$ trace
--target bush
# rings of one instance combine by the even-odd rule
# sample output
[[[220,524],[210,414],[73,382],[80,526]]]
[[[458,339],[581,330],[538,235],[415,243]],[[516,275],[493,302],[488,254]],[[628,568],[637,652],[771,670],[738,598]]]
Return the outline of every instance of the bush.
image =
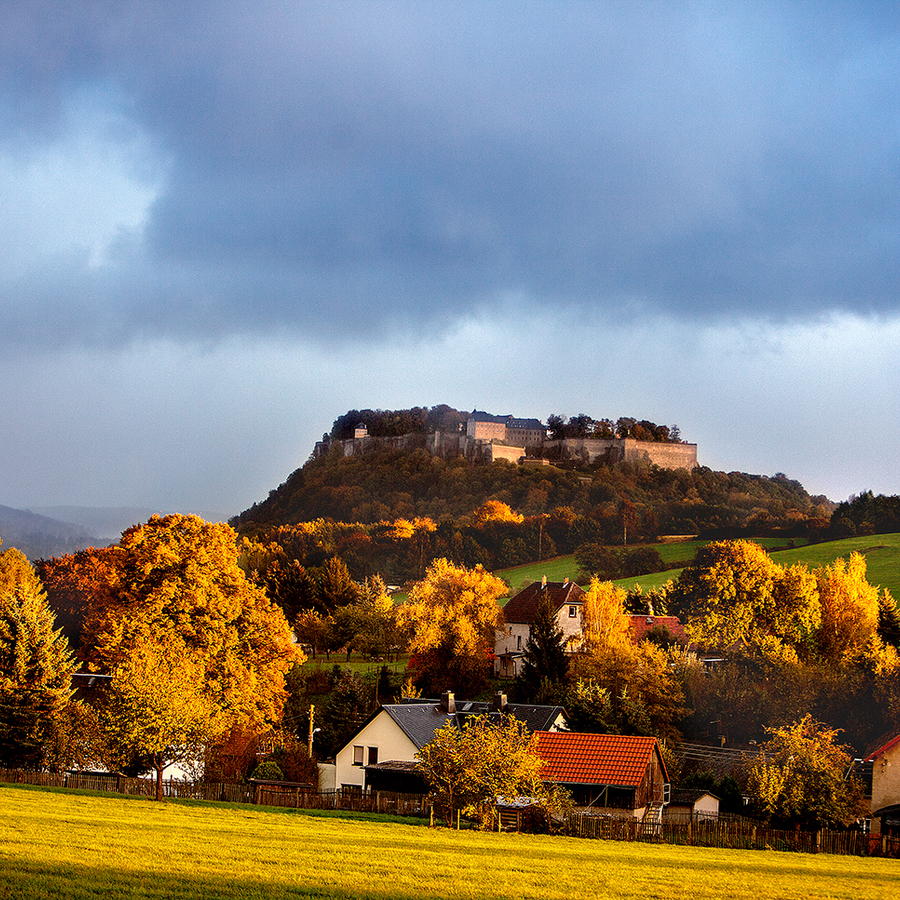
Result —
[[[255,779],[275,781],[281,781],[285,780],[284,772],[276,762],[270,760],[266,760],[259,764],[253,771],[251,777]]]

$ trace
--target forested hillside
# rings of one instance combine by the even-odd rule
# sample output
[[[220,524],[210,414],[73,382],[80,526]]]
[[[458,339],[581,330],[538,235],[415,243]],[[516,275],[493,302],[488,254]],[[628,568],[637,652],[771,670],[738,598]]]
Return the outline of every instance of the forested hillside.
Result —
[[[423,449],[404,451],[379,446],[364,454],[345,457],[336,445],[328,455],[307,462],[267,497],[231,522],[243,533],[327,517],[336,521],[367,523],[426,516],[438,522],[448,519],[464,521],[486,500],[500,500],[525,517],[535,517],[565,507],[596,522],[606,543],[621,543],[623,538],[651,540],[660,534],[731,534],[802,533],[827,527],[833,506],[825,497],[811,497],[799,483],[780,475],[772,477],[718,472],[702,467],[691,472],[620,463],[566,471],[551,466],[523,467],[501,462],[474,467],[462,459],[439,459]]]

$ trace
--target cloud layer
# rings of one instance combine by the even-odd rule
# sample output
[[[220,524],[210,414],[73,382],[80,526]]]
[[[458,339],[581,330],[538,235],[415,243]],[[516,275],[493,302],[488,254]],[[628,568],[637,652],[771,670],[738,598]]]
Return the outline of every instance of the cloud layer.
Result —
[[[636,9],[628,4],[322,3],[66,4],[4,4],[0,175],[17,211],[0,231],[10,263],[0,302],[13,313],[6,341],[32,340],[48,318],[65,323],[65,341],[127,340],[144,335],[208,340],[228,333],[290,331],[332,337],[404,325],[440,327],[513,293],[528,305],[561,304],[630,320],[661,311],[699,319],[746,314],[780,320],[824,311],[893,312],[897,306],[900,106],[895,95],[900,53],[897,19],[848,6],[690,4]],[[22,191],[44,200],[28,211]]]

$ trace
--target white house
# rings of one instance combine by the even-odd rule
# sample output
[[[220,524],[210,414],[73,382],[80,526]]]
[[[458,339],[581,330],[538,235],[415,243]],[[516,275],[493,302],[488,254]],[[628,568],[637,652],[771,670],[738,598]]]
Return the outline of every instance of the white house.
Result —
[[[565,640],[579,642],[582,634],[582,615],[584,592],[580,586],[568,580],[561,582],[548,582],[545,577],[541,582],[533,582],[521,591],[507,603],[503,610],[506,626],[496,631],[495,638],[495,672],[502,678],[515,678],[521,673],[525,648],[542,598],[548,597],[556,610],[557,620]]]
[[[446,722],[452,721],[461,727],[466,717],[485,714],[498,716],[509,715],[524,723],[532,731],[554,731],[566,728],[565,710],[558,706],[507,703],[505,694],[498,693],[491,703],[469,701],[456,703],[453,693],[446,692],[440,700],[416,700],[406,703],[383,705],[338,752],[335,759],[335,787],[345,790],[366,790],[373,780],[380,780],[383,787],[394,790],[411,789],[408,785],[417,781],[414,770],[417,753]]]

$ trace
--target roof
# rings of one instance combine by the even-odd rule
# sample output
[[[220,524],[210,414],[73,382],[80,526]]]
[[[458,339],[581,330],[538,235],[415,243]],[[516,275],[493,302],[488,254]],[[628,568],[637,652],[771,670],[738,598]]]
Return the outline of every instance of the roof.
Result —
[[[677,616],[629,615],[634,640],[637,644],[646,637],[646,633],[654,627],[663,626],[675,637],[686,643],[688,639],[684,628]]]
[[[883,737],[878,740],[874,745],[870,745],[866,752],[867,754],[863,759],[864,762],[874,761],[878,757],[892,748],[900,742],[900,732],[887,739]]]
[[[496,716],[509,715],[524,723],[530,732],[545,731],[553,727],[560,715],[565,716],[565,710],[561,706],[508,703],[502,713],[496,710],[491,702],[456,701],[456,714],[447,713],[438,702],[430,701],[426,703],[385,704],[382,708],[394,721],[415,746],[419,749],[432,740],[435,732],[447,722],[453,720],[460,728],[468,717],[487,714]]]
[[[719,800],[720,798],[710,791],[702,789],[681,789],[683,790],[672,791],[669,803],[669,805],[682,806],[689,806],[693,807],[700,799],[706,796]]]
[[[503,610],[507,623],[532,624],[536,617],[540,601],[543,596],[548,596],[557,610],[568,604],[582,604],[585,593],[581,587],[572,581],[562,582],[548,582],[544,584],[540,581],[534,581],[507,602]]]
[[[542,779],[562,784],[584,784],[623,787],[636,787],[640,785],[654,754],[658,754],[664,773],[664,778],[668,778],[656,738],[652,737],[566,732],[541,732],[537,733],[537,751],[542,760]]]

